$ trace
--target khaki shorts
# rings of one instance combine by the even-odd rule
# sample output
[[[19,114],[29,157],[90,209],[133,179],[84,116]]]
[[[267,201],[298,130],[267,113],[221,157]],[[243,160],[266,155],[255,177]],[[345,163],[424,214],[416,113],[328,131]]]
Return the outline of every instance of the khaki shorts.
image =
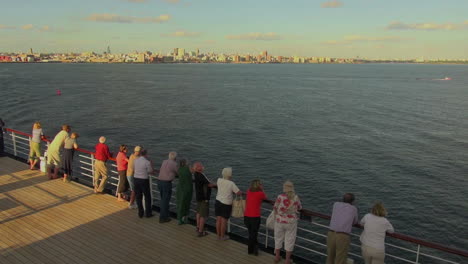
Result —
[[[29,159],[31,160],[35,160],[33,159],[39,160],[41,154],[40,151],[40,143],[35,142],[31,141],[30,144],[30,148]]]
[[[209,205],[208,201],[197,201],[197,205],[196,212],[202,217],[208,217],[209,213]]]

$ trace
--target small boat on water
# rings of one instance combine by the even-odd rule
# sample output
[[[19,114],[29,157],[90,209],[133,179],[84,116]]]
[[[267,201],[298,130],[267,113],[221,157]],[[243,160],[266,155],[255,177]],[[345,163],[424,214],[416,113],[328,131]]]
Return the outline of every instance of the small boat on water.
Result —
[[[433,79],[431,80],[440,81],[445,81],[452,80],[452,78],[450,77],[446,77],[444,78],[437,79]]]

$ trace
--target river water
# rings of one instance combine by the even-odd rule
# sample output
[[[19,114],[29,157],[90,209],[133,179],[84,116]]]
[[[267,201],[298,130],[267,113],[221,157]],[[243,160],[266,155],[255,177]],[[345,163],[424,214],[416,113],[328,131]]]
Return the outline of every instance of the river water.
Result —
[[[264,181],[267,194],[272,198],[281,191],[282,181],[291,178],[306,208],[328,214],[334,201],[339,200],[343,192],[354,192],[361,218],[377,200],[382,200],[389,212],[388,218],[398,232],[466,250],[468,243],[468,65],[448,65],[373,64],[355,65],[269,65],[161,64],[157,65],[55,64],[0,64],[0,115],[10,128],[30,132],[33,121],[40,120],[46,134],[53,136],[59,131],[61,124],[68,123],[80,136],[80,147],[91,150],[101,135],[105,135],[112,150],[117,152],[119,144],[135,145],[140,143],[149,150],[150,156],[158,165],[172,149],[183,157],[204,162],[208,176],[215,180],[224,166],[233,166],[234,180],[244,190],[252,179],[259,178]],[[436,80],[446,76],[451,77],[450,81]],[[61,90],[62,96],[56,96],[56,88]]]

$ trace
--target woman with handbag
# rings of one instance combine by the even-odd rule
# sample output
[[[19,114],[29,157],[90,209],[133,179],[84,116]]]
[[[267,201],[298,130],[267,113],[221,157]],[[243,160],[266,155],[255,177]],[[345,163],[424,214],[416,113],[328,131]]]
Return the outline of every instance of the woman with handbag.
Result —
[[[249,235],[248,246],[248,254],[258,255],[258,243],[257,238],[261,220],[261,205],[263,200],[267,199],[263,189],[263,186],[260,180],[257,179],[252,181],[246,195],[246,206],[244,214],[244,223],[248,230]]]
[[[288,264],[292,263],[291,260],[292,252],[295,244],[297,229],[297,222],[299,218],[299,212],[302,208],[301,202],[295,192],[293,183],[290,181],[286,181],[283,185],[283,193],[277,197],[273,210],[275,211],[276,221],[274,228],[275,248],[275,264],[281,260],[280,252],[284,241],[284,246],[286,253],[286,259],[285,263]]]
[[[233,194],[240,195],[242,193],[233,181],[231,181],[232,177],[232,168],[229,167],[222,170],[222,178],[218,178],[217,183],[218,189],[215,204],[216,226],[217,235],[219,240],[226,240],[230,238],[225,235],[227,227],[227,222],[230,216],[231,216],[233,199]]]

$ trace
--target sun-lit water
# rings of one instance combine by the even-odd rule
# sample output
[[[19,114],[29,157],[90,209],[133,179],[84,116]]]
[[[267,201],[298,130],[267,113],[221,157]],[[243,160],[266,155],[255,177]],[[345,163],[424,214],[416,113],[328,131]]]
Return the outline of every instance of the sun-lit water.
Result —
[[[81,147],[91,150],[100,135],[106,135],[112,150],[116,151],[119,144],[141,144],[148,148],[152,159],[158,164],[171,149],[192,160],[202,160],[206,165],[207,175],[216,179],[224,166],[233,166],[235,183],[245,189],[251,179],[260,178],[265,182],[267,193],[272,197],[278,193],[284,180],[292,179],[306,208],[329,214],[333,202],[345,192],[355,192],[361,217],[376,200],[382,200],[389,211],[389,218],[398,232],[464,249],[468,246],[468,147],[468,66],[458,65],[212,65],[115,65],[65,64],[0,64],[0,115],[9,127],[28,132],[33,122],[40,119],[47,134],[54,136],[62,123],[69,123],[74,131],[79,132]],[[433,80],[450,76],[450,81]],[[61,89],[62,96],[55,96],[56,89]]]

